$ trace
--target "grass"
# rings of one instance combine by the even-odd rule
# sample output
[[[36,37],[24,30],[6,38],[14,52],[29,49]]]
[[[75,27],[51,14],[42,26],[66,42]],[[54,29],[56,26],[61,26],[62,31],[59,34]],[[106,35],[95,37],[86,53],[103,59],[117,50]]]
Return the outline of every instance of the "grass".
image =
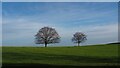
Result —
[[[110,45],[105,44],[107,45],[102,45],[88,46],[72,47],[46,47],[48,48],[40,47],[2,47],[3,64],[39,64],[37,65],[41,64],[56,65],[60,65],[77,66],[85,66],[90,65],[92,66],[101,65],[99,66],[104,65],[117,65],[118,59],[119,58],[118,55],[118,45],[114,44],[108,44]]]

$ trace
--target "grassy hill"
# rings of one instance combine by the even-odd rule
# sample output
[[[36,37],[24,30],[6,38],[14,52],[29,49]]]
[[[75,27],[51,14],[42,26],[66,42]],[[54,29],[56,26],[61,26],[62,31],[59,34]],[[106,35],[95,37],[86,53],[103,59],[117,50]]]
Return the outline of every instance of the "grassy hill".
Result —
[[[6,64],[36,64],[40,65],[38,64],[53,65],[60,65],[77,66],[85,66],[89,65],[93,66],[100,65],[98,66],[105,65],[117,65],[118,59],[118,45],[116,44],[105,44],[107,45],[102,45],[88,46],[72,47],[46,47],[48,48],[40,47],[2,47],[3,55],[2,54],[3,58],[3,65]]]

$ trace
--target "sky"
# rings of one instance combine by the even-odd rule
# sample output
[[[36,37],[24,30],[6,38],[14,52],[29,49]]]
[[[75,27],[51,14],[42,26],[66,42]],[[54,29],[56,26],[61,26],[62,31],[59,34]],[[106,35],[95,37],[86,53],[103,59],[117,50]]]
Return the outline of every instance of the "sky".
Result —
[[[0,28],[1,26],[0,31],[0,45],[2,45],[2,10],[0,10]],[[2,3],[0,1],[0,9],[2,9]]]
[[[119,2],[119,0],[1,0],[4,2],[34,2],[32,1],[37,2]]]
[[[87,40],[86,42],[81,44],[82,45],[105,44],[103,43],[117,42],[118,40],[118,6],[117,2],[3,2],[2,5],[2,35],[3,33],[2,38],[3,38],[2,43],[3,46],[44,46],[42,43],[42,45],[34,43],[35,38],[34,36],[38,31],[41,28],[45,26],[48,26],[56,29],[56,30],[59,34],[61,38],[61,42],[56,44],[51,44],[47,46],[72,46],[77,45],[71,41],[71,37],[72,38],[74,33],[77,32],[82,32],[86,34],[87,36]]]

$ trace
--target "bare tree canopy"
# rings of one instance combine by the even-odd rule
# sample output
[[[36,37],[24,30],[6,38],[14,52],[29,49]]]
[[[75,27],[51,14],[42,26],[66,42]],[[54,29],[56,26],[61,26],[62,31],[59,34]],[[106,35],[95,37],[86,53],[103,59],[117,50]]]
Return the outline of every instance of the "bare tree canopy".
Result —
[[[79,45],[79,44],[86,41],[87,40],[86,36],[87,37],[84,33],[80,32],[76,32],[73,36],[72,40],[74,43],[78,43],[78,47]]]
[[[45,44],[45,47],[47,47],[47,44],[54,43],[59,43],[60,39],[60,37],[56,31],[56,30],[50,27],[45,27],[41,28],[35,36],[36,38],[36,42],[35,40],[36,44]]]

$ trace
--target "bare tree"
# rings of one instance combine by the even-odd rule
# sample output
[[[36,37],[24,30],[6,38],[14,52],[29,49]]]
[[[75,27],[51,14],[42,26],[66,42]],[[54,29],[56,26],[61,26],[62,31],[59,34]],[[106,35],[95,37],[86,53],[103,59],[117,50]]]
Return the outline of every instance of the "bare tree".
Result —
[[[56,30],[50,27],[45,27],[41,28],[35,36],[36,38],[36,44],[45,44],[45,47],[47,47],[47,44],[54,43],[59,43],[60,39],[60,37],[56,31]]]
[[[86,35],[84,33],[80,32],[76,32],[73,36],[72,40],[74,43],[78,43],[78,45],[79,47],[80,43],[85,42],[83,41],[87,40]]]

